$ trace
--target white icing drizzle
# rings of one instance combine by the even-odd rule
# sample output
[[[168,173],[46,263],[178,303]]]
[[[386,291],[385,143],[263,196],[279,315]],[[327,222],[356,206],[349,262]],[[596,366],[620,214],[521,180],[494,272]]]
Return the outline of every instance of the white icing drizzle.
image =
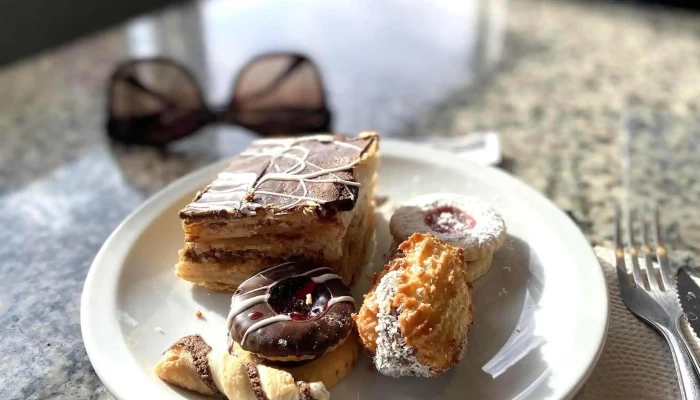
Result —
[[[316,283],[321,283],[334,279],[341,279],[339,275],[328,273],[330,274],[324,274],[316,277],[310,278]]]
[[[268,294],[267,291],[264,295],[256,296],[241,303],[247,306],[240,305],[233,309],[233,300],[227,319],[227,330],[230,330],[232,325],[233,319],[239,314],[245,310],[260,302],[264,301]],[[234,294],[233,299],[237,296],[245,295],[256,291],[263,290],[267,290],[275,284],[274,282],[268,285],[256,288],[244,293]],[[294,262],[284,262],[268,269],[263,272],[268,273],[279,268],[292,264]],[[251,300],[257,299],[263,297],[262,301],[251,302]],[[318,270],[316,269],[308,272],[312,272]],[[260,275],[264,277],[264,273]]]
[[[289,198],[295,200],[279,208],[283,210],[291,208],[303,201],[311,201],[323,204],[324,200],[310,196],[306,183],[341,183],[353,201],[355,198],[349,186],[360,187],[360,183],[339,178],[335,173],[348,170],[361,163],[360,159],[351,162],[334,168],[322,168],[308,161],[310,152],[308,148],[297,145],[303,142],[315,140],[324,143],[332,143],[338,146],[362,151],[362,148],[353,144],[337,140],[331,135],[314,135],[300,138],[276,139],[267,139],[257,140],[254,144],[276,146],[276,147],[246,150],[240,155],[254,157],[270,157],[270,162],[276,172],[269,172],[259,177],[254,173],[238,173],[225,171],[219,174],[215,180],[196,202],[191,203],[188,207],[194,209],[203,210],[219,208],[235,208],[248,215],[255,215],[255,209],[260,205],[245,201],[246,194],[251,191],[261,195]],[[296,195],[266,191],[256,189],[263,183],[270,180],[283,181],[298,181],[303,191],[302,195]],[[283,171],[275,161],[279,158],[284,158],[296,161],[292,166]],[[298,175],[309,167],[318,170]],[[333,178],[315,179],[328,174]],[[233,194],[238,194],[241,199],[231,199]]]
[[[335,304],[345,302],[351,302],[355,305],[355,299],[351,296],[338,296],[340,297],[335,297],[328,301],[327,305],[327,309],[334,305]]]
[[[322,267],[314,269],[313,269],[304,273],[295,276],[298,277],[302,277],[307,276],[322,270],[327,270],[331,271],[330,268],[326,267]],[[313,277],[312,280],[314,279]]]
[[[253,332],[267,325],[282,321],[286,321],[291,320],[291,317],[287,315],[277,315],[272,317],[264,319],[255,323],[248,328],[244,334],[242,339],[240,345],[243,346],[248,335]]]
[[[246,310],[260,303],[267,301],[269,294],[269,289],[280,281],[277,281],[265,286],[258,287],[242,293],[234,294],[233,299],[237,296],[241,296],[265,289],[265,294],[256,296],[243,300],[234,307],[233,300],[227,319],[227,331],[231,330],[234,318]],[[281,321],[291,320],[291,317],[284,315],[279,315],[267,318],[253,324],[245,332],[241,341],[242,346],[249,334],[267,325]],[[322,283],[334,279],[342,279],[336,274],[330,273],[326,273],[310,279],[316,283]],[[355,304],[354,298],[350,296],[342,296],[331,298],[327,304],[326,309],[330,308],[332,305],[343,302],[351,302]],[[327,267],[319,267],[294,276],[295,277],[302,277],[314,274],[324,270],[333,271]],[[286,262],[270,268],[259,274],[263,277],[274,270],[295,263],[293,262]]]
[[[255,305],[263,302],[267,300],[269,293],[266,292],[265,294],[257,296],[252,297],[248,299],[244,300],[237,304],[234,309],[233,303],[232,305],[227,319],[227,328],[230,330],[232,324],[233,318],[242,312]]]

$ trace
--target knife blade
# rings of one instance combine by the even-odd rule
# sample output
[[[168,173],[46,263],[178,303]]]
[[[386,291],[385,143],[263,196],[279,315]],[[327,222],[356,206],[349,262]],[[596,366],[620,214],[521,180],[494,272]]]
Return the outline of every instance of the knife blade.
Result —
[[[700,334],[700,288],[696,282],[693,279],[687,267],[685,266],[679,269],[677,275],[677,292],[682,308],[686,315],[688,321],[696,336]]]

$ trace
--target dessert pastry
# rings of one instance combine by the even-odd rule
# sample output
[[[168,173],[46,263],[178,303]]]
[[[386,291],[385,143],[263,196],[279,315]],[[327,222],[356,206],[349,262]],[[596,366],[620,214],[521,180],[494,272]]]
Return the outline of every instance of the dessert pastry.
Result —
[[[459,361],[466,349],[467,335],[473,322],[472,287],[467,280],[462,249],[446,244],[434,235],[416,233],[401,244],[395,257],[389,261],[378,275],[358,314],[354,316],[362,344],[373,357],[375,367],[381,373],[393,377],[408,376],[431,377],[441,374]]]
[[[257,364],[249,356],[233,356],[224,351],[215,351],[198,335],[190,335],[179,340],[167,350],[156,365],[156,374],[162,379],[172,384],[207,395],[227,398],[233,400],[258,400],[262,399],[277,400],[326,400],[331,397],[322,382],[313,382],[295,381],[291,374],[285,371],[271,367]]]
[[[366,131],[356,138],[327,135],[318,135],[294,138],[256,140],[249,148],[233,159],[230,165],[186,207],[180,212],[186,241],[175,270],[178,277],[215,289],[234,290],[244,280],[267,267],[296,257],[331,266],[348,285],[371,253],[371,240],[374,229],[374,192],[378,159],[378,135]]]
[[[229,349],[235,341],[244,349],[263,359],[275,361],[294,362],[314,359],[332,351],[349,337],[354,326],[351,316],[356,310],[355,303],[349,289],[343,282],[338,274],[328,267],[319,267],[308,262],[298,262],[290,261],[278,265],[258,273],[241,284],[232,297],[231,309],[227,321],[227,328],[229,332]]]
[[[254,360],[260,364],[274,367],[285,371],[291,374],[296,381],[316,382],[320,382],[324,384],[327,389],[330,389],[352,372],[359,356],[359,347],[357,335],[353,333],[341,344],[334,350],[321,357],[308,362],[294,363],[281,363],[258,358],[253,354],[245,351],[235,342],[231,354],[238,356],[252,356]]]
[[[472,197],[453,194],[436,193],[419,196],[401,205],[392,216],[390,223],[390,228],[394,243],[394,249],[401,242],[416,232],[428,232],[438,237],[450,245],[463,248],[467,267],[468,279],[472,282],[489,270],[494,252],[498,251],[506,239],[506,228],[504,220],[491,206],[479,199]]]

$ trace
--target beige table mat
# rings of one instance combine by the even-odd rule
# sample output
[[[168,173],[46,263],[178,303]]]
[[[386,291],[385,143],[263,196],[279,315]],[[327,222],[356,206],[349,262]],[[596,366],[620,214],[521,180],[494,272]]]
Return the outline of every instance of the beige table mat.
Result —
[[[631,314],[624,305],[620,297],[617,282],[617,277],[614,264],[614,251],[608,248],[596,247],[595,252],[598,257],[605,276],[610,302],[610,317],[606,342],[599,360],[592,374],[576,398],[577,400],[600,399],[612,400],[621,399],[680,399],[677,384],[677,380],[671,354],[666,342],[654,330]],[[694,337],[684,320],[684,327],[687,337]],[[697,339],[694,351],[698,354]]]

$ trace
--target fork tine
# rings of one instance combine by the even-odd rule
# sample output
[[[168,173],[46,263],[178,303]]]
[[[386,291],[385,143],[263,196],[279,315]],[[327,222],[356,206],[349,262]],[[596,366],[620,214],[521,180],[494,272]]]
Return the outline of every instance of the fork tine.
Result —
[[[651,291],[660,291],[661,289],[656,274],[652,259],[652,253],[651,249],[649,245],[648,230],[648,220],[644,214],[642,214],[641,222],[642,226],[642,240],[641,249],[644,255],[644,257],[647,275]]]
[[[675,287],[669,264],[666,248],[660,233],[659,213],[657,205],[652,203],[651,209],[654,239],[657,245],[656,250],[657,259],[660,268],[662,280],[665,288],[668,289]]]
[[[631,289],[631,286],[629,281],[627,268],[625,263],[624,254],[624,247],[622,242],[621,227],[621,213],[619,203],[613,200],[614,212],[614,237],[615,245],[616,267],[619,283],[621,291],[625,291]]]
[[[638,261],[638,253],[637,248],[635,245],[633,227],[633,222],[635,214],[635,210],[631,207],[627,205],[625,215],[626,219],[627,237],[627,243],[632,263],[632,270],[635,283],[638,288],[645,289],[644,281]]]

